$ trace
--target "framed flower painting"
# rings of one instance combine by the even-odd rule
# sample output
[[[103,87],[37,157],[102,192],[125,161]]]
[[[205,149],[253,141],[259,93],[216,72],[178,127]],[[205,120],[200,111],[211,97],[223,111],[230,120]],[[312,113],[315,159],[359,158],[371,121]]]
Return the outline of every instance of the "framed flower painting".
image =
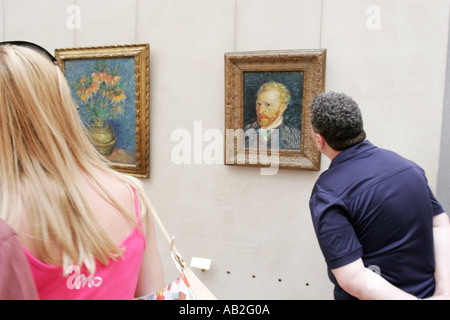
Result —
[[[78,112],[91,142],[100,154],[110,161],[112,167],[118,171],[133,175],[139,178],[149,178],[149,44],[139,45],[116,46],[62,49],[55,50],[55,55],[72,91],[72,96],[78,107]]]

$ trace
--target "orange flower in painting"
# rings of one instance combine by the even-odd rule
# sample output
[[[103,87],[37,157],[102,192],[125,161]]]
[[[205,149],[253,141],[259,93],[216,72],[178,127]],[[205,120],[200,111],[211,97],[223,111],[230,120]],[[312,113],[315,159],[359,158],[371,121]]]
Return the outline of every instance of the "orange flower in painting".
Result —
[[[91,94],[95,93],[99,90],[100,84],[96,82],[93,82],[91,86],[86,90],[90,92],[88,93]]]
[[[111,80],[110,84],[113,86],[115,86],[121,79],[121,77],[116,75],[117,76],[114,76]]]
[[[91,76],[92,82],[98,83],[100,82],[100,78],[99,73],[92,73]]]
[[[87,74],[79,78],[74,83],[75,92],[82,102],[79,107],[82,115],[87,122],[96,121],[104,121],[115,118],[125,113],[125,105],[124,101],[126,98],[125,90],[126,84],[118,73],[118,66],[111,67],[103,60],[98,60],[95,64],[93,70]]]
[[[126,98],[125,94],[123,90],[116,90],[118,89],[114,90],[110,96],[113,101],[117,103],[119,103]]]
[[[89,91],[88,90],[84,90],[84,87],[83,89],[84,93],[80,96],[80,98],[82,101],[86,101],[89,95]]]
[[[81,97],[84,93],[86,89],[86,88],[83,87],[81,88],[77,91],[77,95]]]
[[[112,77],[111,75],[105,72],[103,72],[99,74],[100,83],[110,84]]]

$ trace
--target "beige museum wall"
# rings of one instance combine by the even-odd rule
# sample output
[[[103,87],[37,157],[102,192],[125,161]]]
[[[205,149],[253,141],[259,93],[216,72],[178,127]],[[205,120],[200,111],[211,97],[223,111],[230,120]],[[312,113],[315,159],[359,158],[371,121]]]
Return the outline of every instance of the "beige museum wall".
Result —
[[[362,110],[369,139],[380,147],[392,149],[420,164],[426,171],[433,191],[437,183],[447,47],[449,0],[118,0],[0,0],[0,35],[4,40],[27,39],[39,43],[51,51],[56,48],[141,43],[150,43],[151,51],[151,178],[143,182],[155,207],[188,263],[193,256],[212,259],[210,271],[196,273],[220,299],[332,299],[332,290],[311,223],[308,203],[310,192],[320,172],[298,171],[279,171],[276,175],[263,176],[257,168],[239,168],[220,164],[175,164],[171,157],[172,148],[179,143],[171,139],[174,130],[186,129],[201,151],[212,143],[194,135],[194,125],[201,134],[212,128],[220,136],[224,130],[224,53],[232,51],[278,49],[327,48],[327,72],[326,89],[347,92],[358,101]],[[167,254],[167,245],[160,236],[160,250],[164,260],[167,282],[174,279],[177,273]],[[329,160],[322,158],[322,171],[328,167]]]

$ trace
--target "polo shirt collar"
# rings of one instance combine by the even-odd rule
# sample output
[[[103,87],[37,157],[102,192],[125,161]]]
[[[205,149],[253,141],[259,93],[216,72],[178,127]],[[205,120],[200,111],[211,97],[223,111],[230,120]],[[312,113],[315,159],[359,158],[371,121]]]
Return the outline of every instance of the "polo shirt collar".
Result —
[[[332,161],[330,165],[330,169],[348,160],[353,158],[358,155],[371,149],[376,148],[369,140],[365,140],[361,142],[340,152]]]

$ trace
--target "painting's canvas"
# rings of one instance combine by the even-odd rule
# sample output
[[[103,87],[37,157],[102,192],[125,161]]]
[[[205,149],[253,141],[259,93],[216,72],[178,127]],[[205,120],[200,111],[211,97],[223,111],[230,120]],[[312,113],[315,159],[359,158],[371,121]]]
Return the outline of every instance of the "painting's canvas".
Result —
[[[135,115],[135,95],[136,87],[134,75],[135,67],[135,62],[133,58],[118,58],[120,59],[74,60],[65,62],[65,74],[72,92],[73,98],[77,104],[80,117],[87,128],[94,125],[105,126],[111,125],[116,138],[115,144],[101,153],[111,161],[119,163],[136,164]]]
[[[96,150],[108,160],[113,169],[142,178],[149,178],[149,98],[149,44],[133,45],[61,49],[55,50],[55,56],[68,82],[81,119],[86,128],[87,135]]]
[[[280,132],[279,149],[301,150],[301,144],[302,117],[303,95],[303,72],[290,71],[288,72],[243,72],[244,81],[243,88],[244,93],[243,97],[244,103],[243,117],[244,123],[244,132],[251,128],[261,133],[260,129],[275,127],[279,128]],[[251,141],[247,140],[247,147],[258,147],[258,141]],[[282,105],[282,108],[277,108],[277,105]],[[280,122],[282,125],[275,125]],[[273,98],[270,96],[273,92]]]

